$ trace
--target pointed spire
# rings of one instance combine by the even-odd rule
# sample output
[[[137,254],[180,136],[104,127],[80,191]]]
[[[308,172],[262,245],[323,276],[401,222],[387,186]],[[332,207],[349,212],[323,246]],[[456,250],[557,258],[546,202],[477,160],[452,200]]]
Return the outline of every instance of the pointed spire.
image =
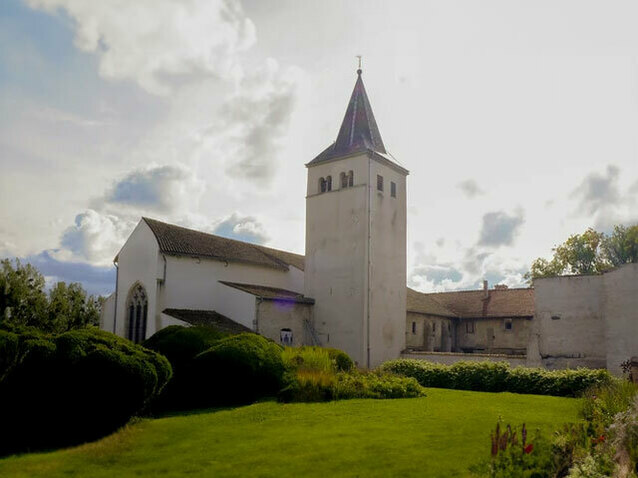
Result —
[[[315,163],[357,152],[362,152],[368,150],[383,154],[387,153],[381,137],[362,79],[362,71],[360,65],[357,71],[357,79],[344,117],[336,141],[309,163]]]
[[[360,150],[367,149],[382,153],[387,153],[380,135],[362,79],[362,71],[360,68],[356,71],[358,76],[340,129],[334,147],[335,154],[346,154]]]

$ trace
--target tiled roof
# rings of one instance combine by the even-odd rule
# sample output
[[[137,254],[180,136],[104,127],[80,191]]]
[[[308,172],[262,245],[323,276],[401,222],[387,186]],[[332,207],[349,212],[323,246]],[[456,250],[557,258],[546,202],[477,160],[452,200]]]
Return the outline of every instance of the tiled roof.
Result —
[[[348,155],[357,152],[373,151],[384,155],[386,151],[361,77],[361,70],[357,70],[358,77],[343,120],[336,141],[307,164],[314,164],[334,158]]]
[[[278,288],[251,284],[238,283],[223,281],[218,281],[227,286],[235,288],[243,291],[265,300],[274,300],[310,304],[314,304],[315,302],[313,298],[308,298],[301,294],[296,292]]]
[[[431,315],[447,317],[456,317],[456,314],[444,306],[432,297],[431,294],[426,294],[407,287],[407,311]]]
[[[168,308],[163,310],[164,315],[165,314],[193,325],[205,326],[212,327],[223,332],[233,333],[252,332],[252,330],[213,310],[203,310],[181,309]]]
[[[303,270],[304,256],[284,251],[277,250],[190,229],[147,218],[142,218],[152,231],[156,238],[161,252],[170,255],[182,255],[214,259],[223,261],[248,263],[283,270],[287,270],[292,265]]]
[[[460,318],[484,318],[492,317],[496,318],[511,317],[533,317],[535,312],[534,299],[534,290],[530,288],[514,288],[510,289],[490,289],[488,298],[484,299],[484,290],[445,292],[424,294],[453,312]]]

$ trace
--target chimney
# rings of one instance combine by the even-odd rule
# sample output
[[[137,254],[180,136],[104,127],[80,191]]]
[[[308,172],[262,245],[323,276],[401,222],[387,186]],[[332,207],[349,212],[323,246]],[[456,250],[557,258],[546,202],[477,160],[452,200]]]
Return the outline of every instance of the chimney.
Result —
[[[484,299],[487,299],[489,296],[488,286],[488,282],[487,280],[483,280],[483,287],[484,295]]]

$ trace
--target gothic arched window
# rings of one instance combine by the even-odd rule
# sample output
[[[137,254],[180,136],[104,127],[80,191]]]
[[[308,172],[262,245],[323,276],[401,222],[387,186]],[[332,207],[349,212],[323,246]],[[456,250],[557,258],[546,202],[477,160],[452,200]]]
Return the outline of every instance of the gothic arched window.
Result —
[[[346,175],[347,174],[343,172],[341,173],[340,174],[340,178],[341,188],[345,188],[348,187],[348,179]]]
[[[148,306],[147,294],[143,286],[139,283],[134,285],[129,293],[129,297],[127,303],[127,317],[128,321],[127,328],[127,338],[136,343],[143,341],[145,339],[146,333]]]
[[[319,181],[319,192],[322,193],[326,192],[327,184],[326,180],[322,177]]]
[[[331,176],[327,176],[326,181],[326,189],[327,191],[331,191],[332,189],[332,178]]]
[[[354,174],[352,170],[348,172],[348,185],[349,187],[353,187],[354,179]]]

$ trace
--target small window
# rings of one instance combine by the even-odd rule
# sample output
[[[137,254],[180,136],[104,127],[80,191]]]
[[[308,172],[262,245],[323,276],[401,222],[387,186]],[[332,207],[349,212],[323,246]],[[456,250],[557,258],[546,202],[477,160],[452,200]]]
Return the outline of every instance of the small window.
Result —
[[[434,321],[432,324],[432,332],[435,332],[436,330],[436,324]]]
[[[466,333],[471,334],[472,334],[475,332],[475,328],[474,321],[467,321],[465,325],[466,325]]]
[[[384,189],[384,181],[382,176],[381,175],[377,175],[377,187],[378,191],[383,191]]]
[[[353,187],[354,179],[354,175],[352,169],[348,174],[348,185],[349,187]]]
[[[326,189],[327,191],[331,191],[332,189],[332,178],[331,176],[327,176],[326,181]]]
[[[348,179],[345,173],[343,172],[341,173],[340,174],[340,178],[341,188],[345,188],[348,187]]]
[[[289,328],[282,328],[280,331],[280,341],[281,345],[286,346],[292,346],[293,344],[293,333],[291,329]]]
[[[412,324],[412,334],[416,334],[416,322],[413,321]]]
[[[391,197],[397,198],[396,197],[396,184],[395,182],[391,182]]]
[[[505,319],[505,324],[504,322],[505,328],[505,330],[512,330],[513,324],[512,319]]]
[[[320,193],[322,193],[326,192],[327,185],[326,181],[322,176],[319,181],[319,189]]]
[[[561,316],[559,315],[552,315],[551,318],[553,320],[560,320],[561,318]]]

